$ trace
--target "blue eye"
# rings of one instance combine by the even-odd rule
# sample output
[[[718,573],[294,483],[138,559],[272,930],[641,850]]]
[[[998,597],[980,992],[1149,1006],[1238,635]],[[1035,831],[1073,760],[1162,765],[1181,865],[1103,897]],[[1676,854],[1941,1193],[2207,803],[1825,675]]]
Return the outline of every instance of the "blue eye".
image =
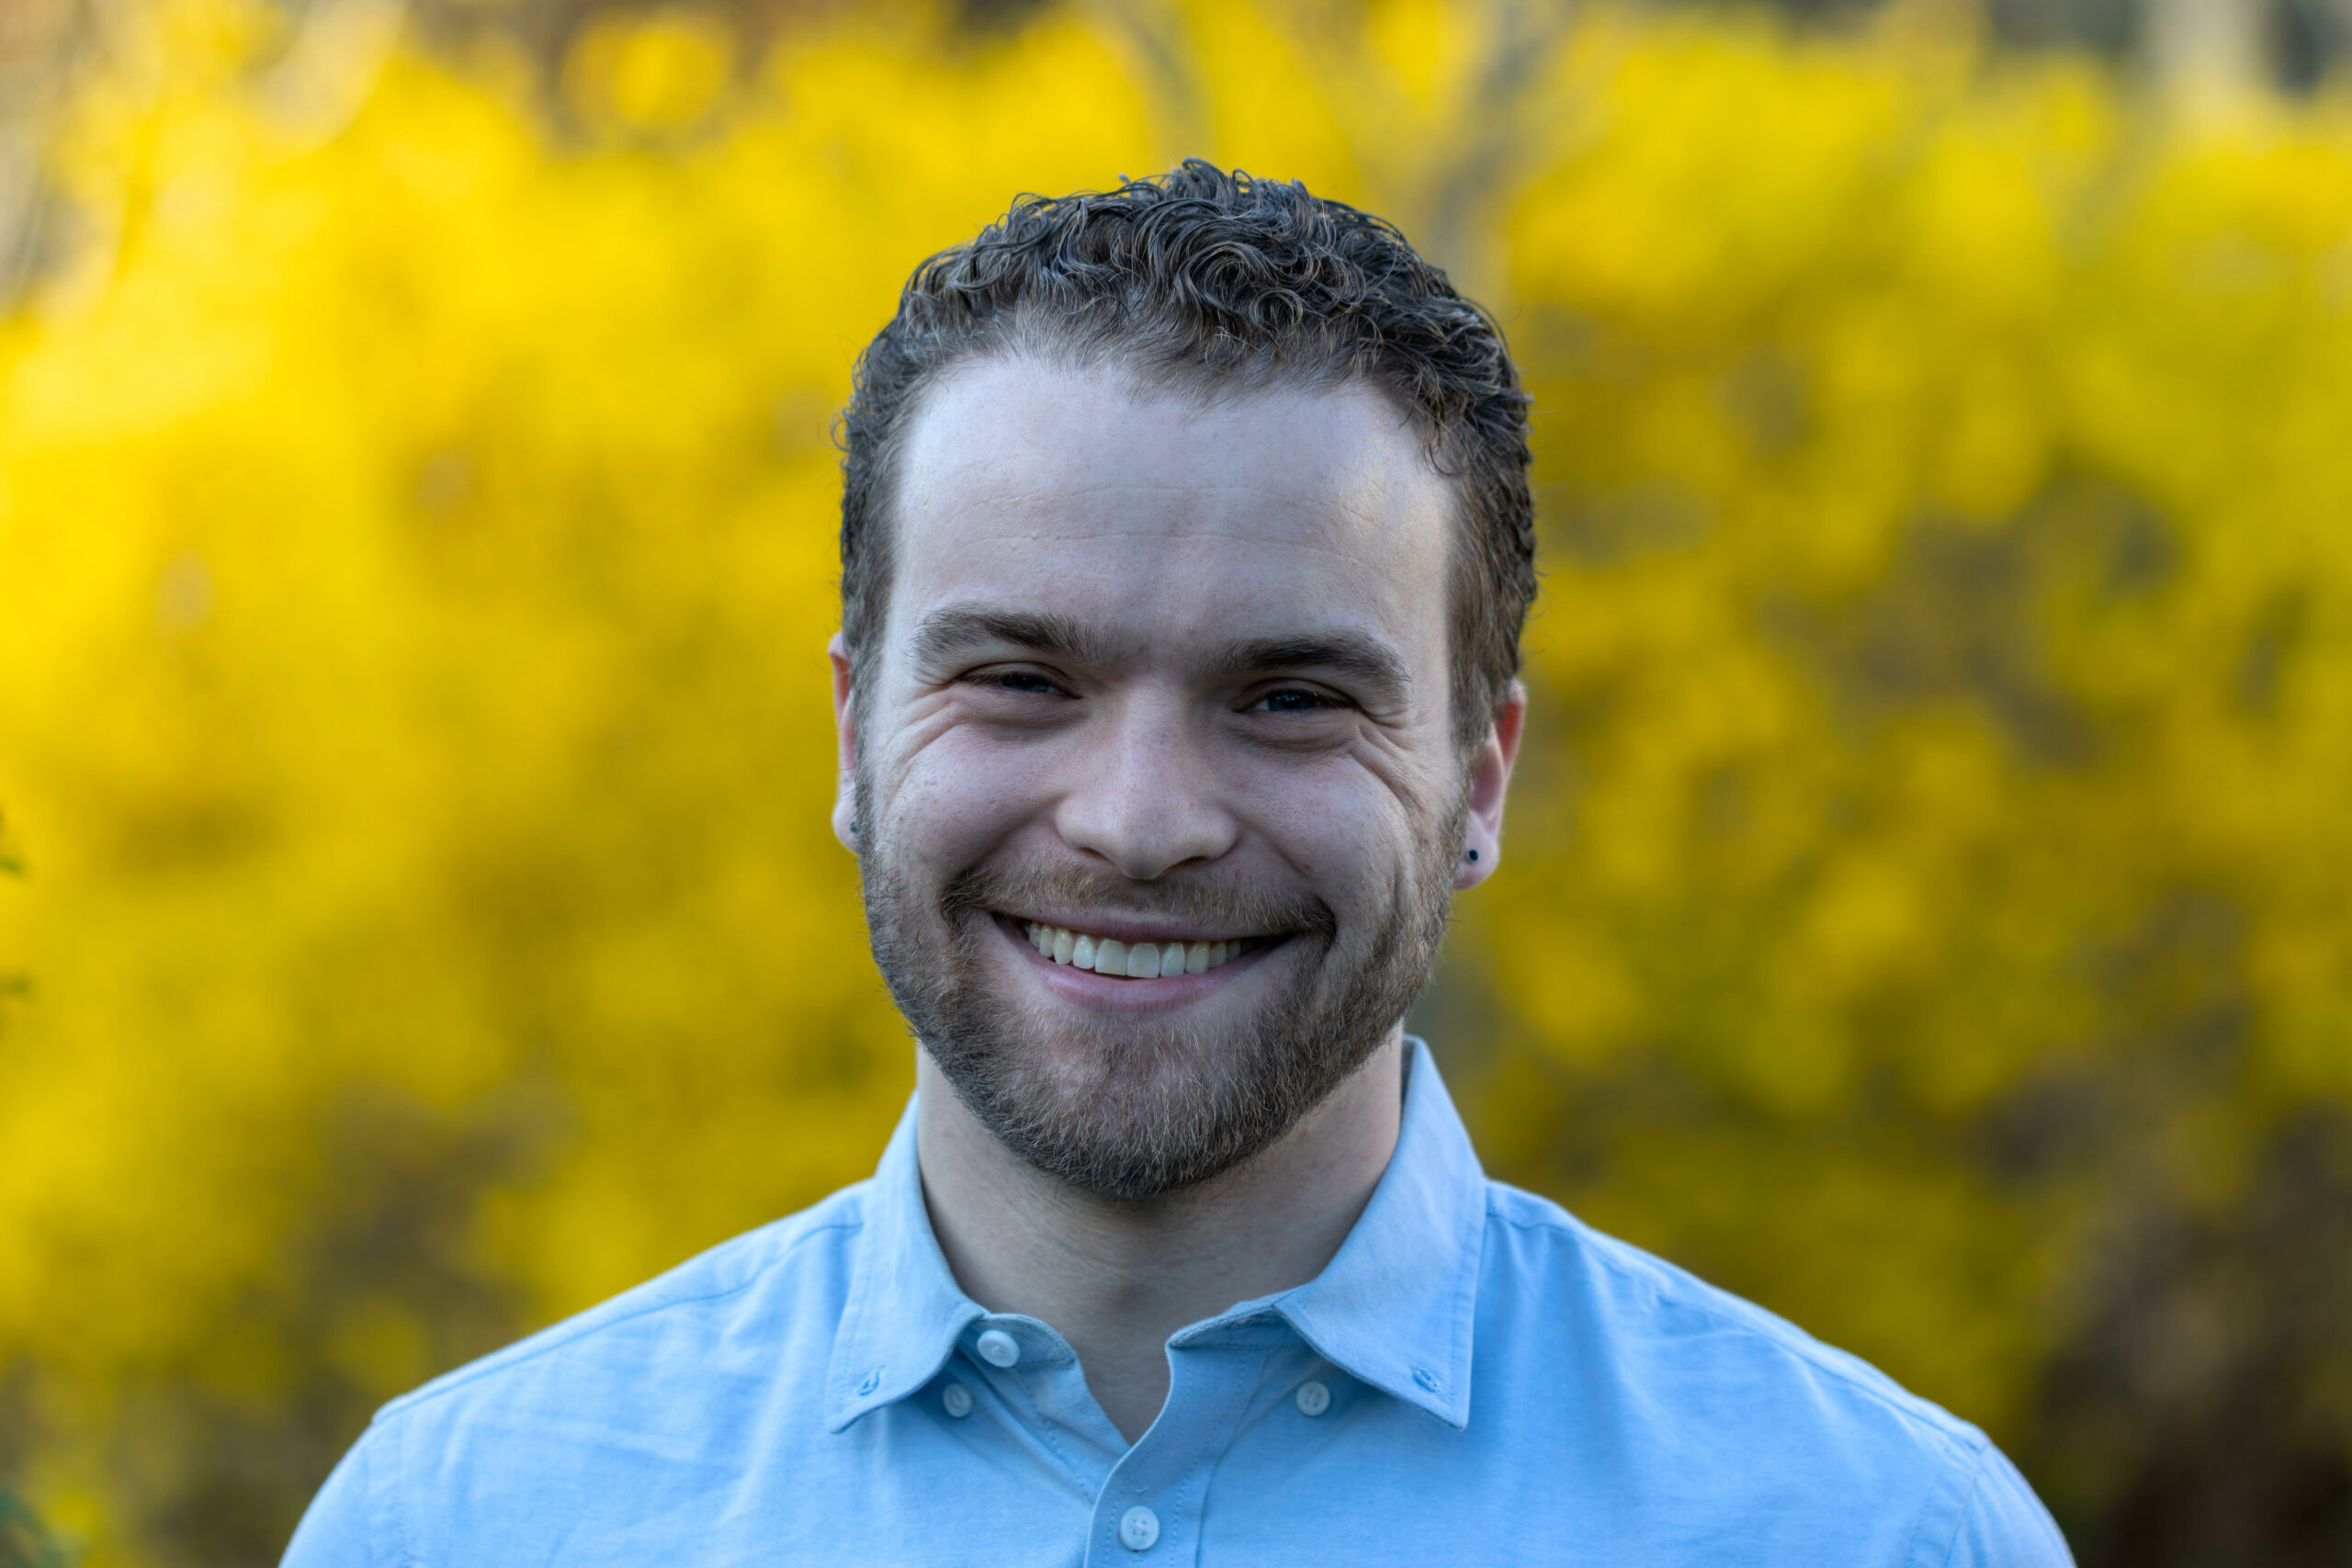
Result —
[[[1003,689],[1025,693],[1050,694],[1056,690],[1053,683],[1044,676],[1030,672],[1012,672],[997,676],[993,682]]]
[[[1297,690],[1275,692],[1261,699],[1256,706],[1262,711],[1280,713],[1303,712],[1331,705],[1326,699],[1314,693]]]

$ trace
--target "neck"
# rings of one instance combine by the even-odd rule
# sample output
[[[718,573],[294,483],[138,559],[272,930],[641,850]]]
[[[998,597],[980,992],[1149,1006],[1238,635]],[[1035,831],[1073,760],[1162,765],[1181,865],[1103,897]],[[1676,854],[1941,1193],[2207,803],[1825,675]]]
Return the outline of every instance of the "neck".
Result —
[[[1400,1126],[1404,1054],[1401,1026],[1357,1073],[1272,1146],[1209,1183],[1157,1200],[1126,1202],[1079,1190],[1020,1160],[980,1124],[923,1053],[918,1051],[918,1154],[932,1224],[959,1287],[989,1311],[1032,1316],[1053,1326],[1073,1347],[1097,1403],[1130,1444],[1139,1438],[1163,1405],[1170,1381],[1164,1343],[1173,1332],[1245,1301],[1293,1288],[1319,1275],[1344,1241],[1388,1164]]]

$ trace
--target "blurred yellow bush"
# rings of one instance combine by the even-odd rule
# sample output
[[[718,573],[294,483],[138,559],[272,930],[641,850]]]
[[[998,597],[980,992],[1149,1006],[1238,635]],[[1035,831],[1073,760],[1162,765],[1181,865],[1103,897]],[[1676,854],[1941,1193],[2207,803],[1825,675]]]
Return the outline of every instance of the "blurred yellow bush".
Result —
[[[2215,1464],[2352,1475],[2352,917],[2341,890],[2352,788],[2352,121],[2331,101],[2185,130],[2089,65],[1987,62],[1931,8],[1843,41],[1795,41],[1757,23],[1592,17],[1561,39],[1498,35],[1487,11],[1397,0],[1340,24],[1208,0],[1180,14],[1190,73],[1064,17],[977,41],[899,15],[815,26],[747,62],[718,12],[657,12],[589,28],[546,107],[517,61],[309,49],[229,0],[164,7],[80,96],[54,162],[80,237],[0,333],[0,1474],[99,1563],[268,1561],[315,1482],[381,1398],[865,1171],[908,1089],[910,1050],[866,961],[852,868],[824,825],[833,773],[820,647],[832,624],[833,408],[906,271],[1026,190],[1087,187],[1170,163],[1167,126],[1208,126],[1219,158],[1397,213],[1498,307],[1537,392],[1549,582],[1530,648],[1538,709],[1503,875],[1474,899],[1424,1017],[1470,1100],[1492,1165],[1869,1357],[2011,1444],[2094,1562],[2143,1530],[2149,1476],[2196,1459],[2255,1386],[2263,1435]]]

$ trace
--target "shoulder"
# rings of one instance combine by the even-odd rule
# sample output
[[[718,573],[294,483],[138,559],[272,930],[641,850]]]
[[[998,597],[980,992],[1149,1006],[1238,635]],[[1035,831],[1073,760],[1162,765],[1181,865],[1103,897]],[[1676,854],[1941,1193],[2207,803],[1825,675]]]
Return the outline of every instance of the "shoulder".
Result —
[[[737,1441],[763,1407],[814,1408],[847,1296],[854,1240],[865,1226],[871,1183],[857,1184],[803,1212],[725,1242],[650,1280],[388,1403],[313,1502],[285,1561],[291,1565],[361,1561],[394,1542],[400,1561],[445,1561],[451,1541],[520,1547],[568,1509],[580,1516],[621,1476],[645,1476],[649,1463],[684,1475],[707,1460],[710,1447]]]
[[[356,1562],[523,1560],[542,1549],[548,1531],[587,1517],[630,1477],[695,1475],[715,1446],[736,1442],[764,1404],[813,1408],[847,1292],[853,1244],[865,1226],[870,1184],[860,1183],[804,1212],[730,1240],[634,1289],[438,1379],[384,1406],[311,1504],[284,1560],[288,1568]]]
[[[1595,1230],[1547,1200],[1497,1182],[1488,1182],[1487,1227],[1490,1280],[1539,1313],[1566,1312],[1607,1344],[1620,1365],[1658,1375],[1734,1379],[1758,1393],[1802,1393],[1808,1401],[1864,1413],[1939,1456],[1963,1462],[1987,1443],[1983,1432],[1912,1393],[1860,1359],[1826,1345],[1774,1314],[1706,1282],[1654,1255]]]
[[[729,1240],[630,1290],[425,1384],[379,1410],[375,1427],[463,1425],[483,1408],[545,1415],[559,1407],[603,1420],[623,1416],[635,1402],[655,1400],[669,1407],[694,1405],[700,1388],[725,1389],[735,1362],[758,1366],[764,1375],[815,1360],[815,1377],[830,1350],[848,1287],[853,1243],[865,1224],[869,1183],[858,1183],[810,1208]]]
[[[1506,1379],[1542,1376],[1583,1392],[1585,1412],[1608,1412],[1607,1443],[1682,1480],[1686,1504],[1749,1512],[1768,1506],[1784,1519],[1815,1513],[1825,1529],[1856,1526],[1871,1514],[1906,1538],[1899,1561],[1966,1562],[1971,1540],[1998,1540],[2005,1562],[2065,1564],[2063,1540],[2032,1493],[1981,1429],[1908,1391],[1865,1360],[1825,1344],[1784,1319],[1631,1245],[1596,1231],[1551,1201],[1498,1182],[1488,1182],[1477,1359]]]

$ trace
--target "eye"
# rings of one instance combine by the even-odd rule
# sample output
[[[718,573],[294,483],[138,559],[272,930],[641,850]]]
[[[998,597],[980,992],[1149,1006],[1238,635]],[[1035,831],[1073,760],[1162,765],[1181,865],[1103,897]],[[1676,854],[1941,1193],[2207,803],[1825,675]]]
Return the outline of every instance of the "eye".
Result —
[[[1255,701],[1247,711],[1282,714],[1308,712],[1349,705],[1338,699],[1316,691],[1297,688],[1284,688],[1265,694]]]
[[[1032,668],[994,667],[972,671],[959,677],[963,683],[991,693],[1005,693],[1024,695],[1063,696],[1068,694],[1067,688],[1050,673]]]

